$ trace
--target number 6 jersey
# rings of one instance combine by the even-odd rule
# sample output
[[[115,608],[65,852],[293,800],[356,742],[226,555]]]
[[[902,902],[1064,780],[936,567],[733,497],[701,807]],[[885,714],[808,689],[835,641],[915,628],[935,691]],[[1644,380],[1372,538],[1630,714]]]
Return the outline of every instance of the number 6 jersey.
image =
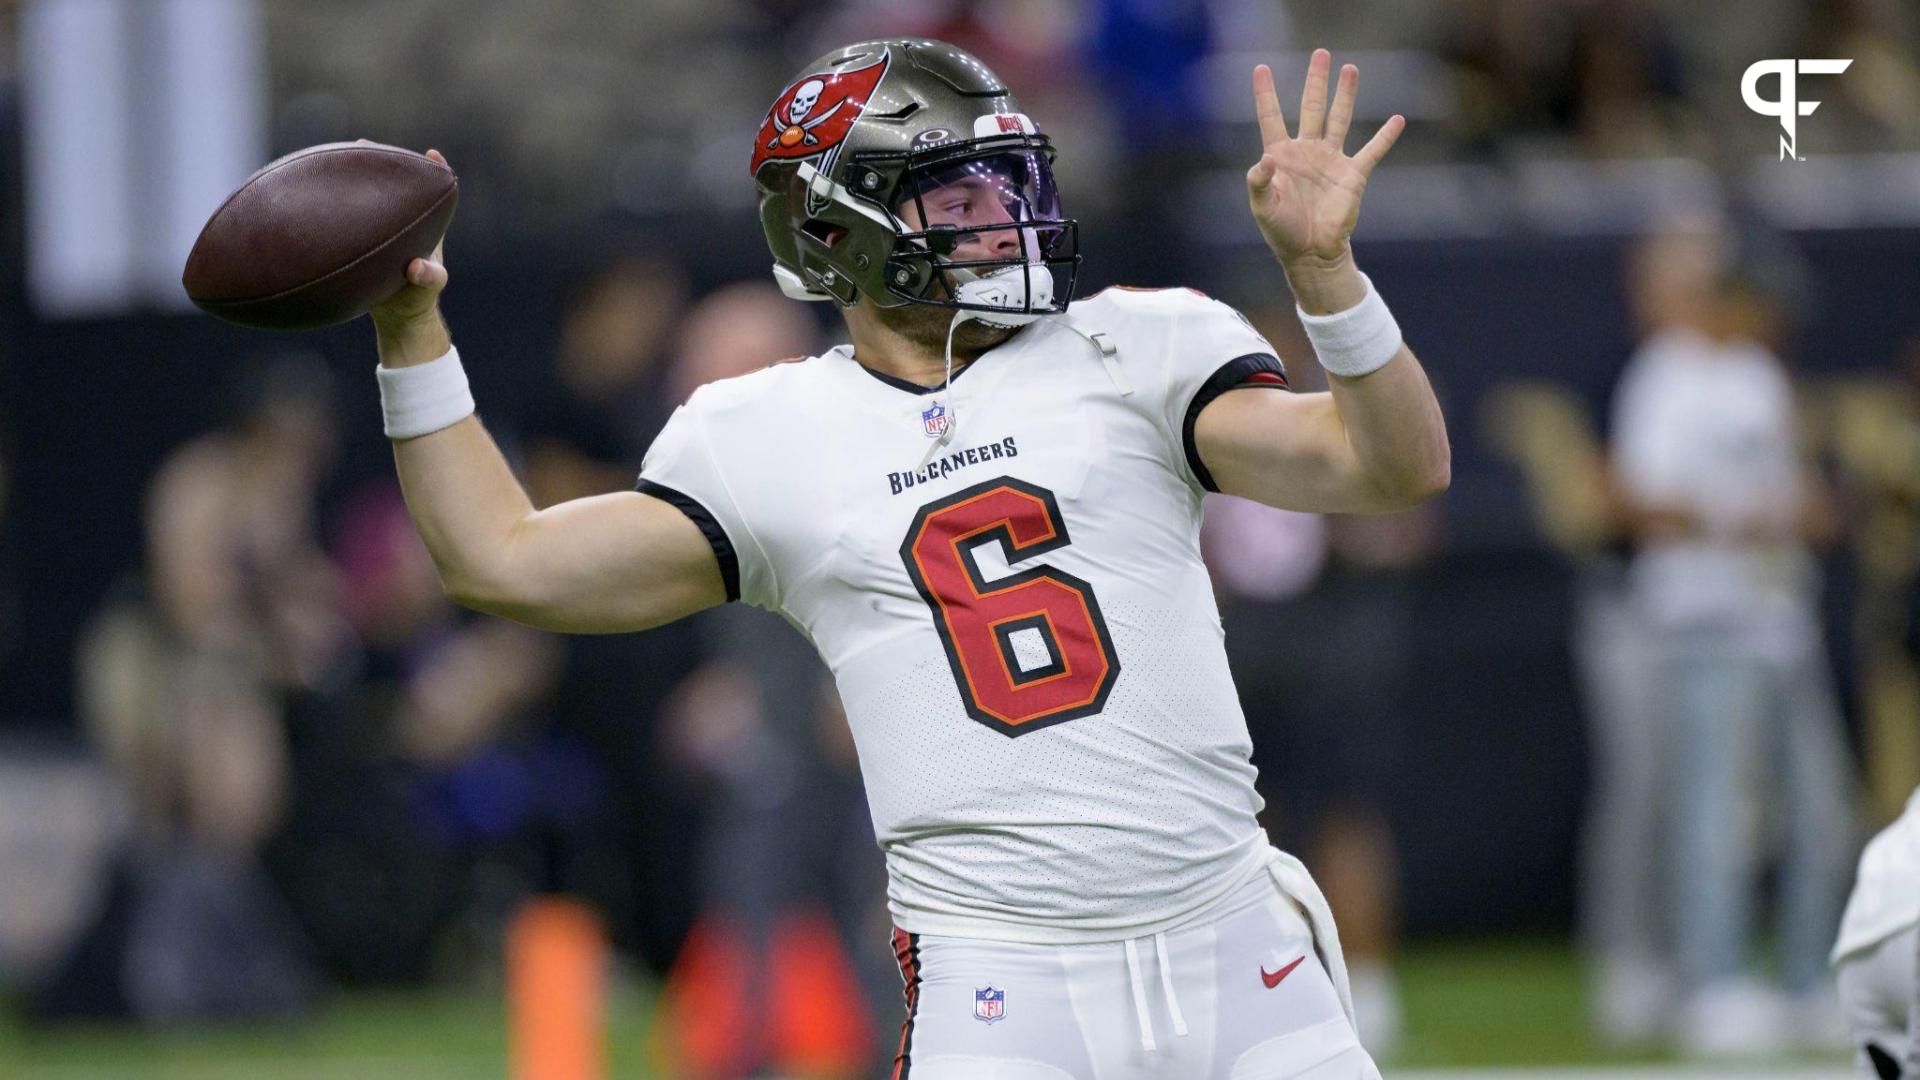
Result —
[[[1202,494],[1214,486],[1193,445],[1194,420],[1207,402],[1235,386],[1286,386],[1274,350],[1231,309],[1190,291],[1107,291],[1026,328],[957,373],[947,390],[929,390],[863,368],[847,347],[700,388],[648,450],[638,489],[676,505],[700,525],[715,549],[730,596],[781,613],[815,645],[834,675],[858,749],[877,838],[886,855],[894,922],[913,933],[1061,944],[1151,935],[1221,897],[1265,858],[1248,731],[1229,677],[1219,617],[1198,545]]]

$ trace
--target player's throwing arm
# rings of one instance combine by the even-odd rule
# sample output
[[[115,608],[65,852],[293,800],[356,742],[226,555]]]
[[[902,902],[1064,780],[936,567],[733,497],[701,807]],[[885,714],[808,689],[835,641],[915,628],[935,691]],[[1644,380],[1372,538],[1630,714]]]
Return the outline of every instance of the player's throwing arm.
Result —
[[[1332,390],[1326,394],[1224,394],[1201,414],[1194,433],[1200,454],[1222,490],[1286,508],[1334,512],[1374,512],[1405,508],[1445,489],[1450,480],[1450,452],[1443,420],[1427,378],[1380,297],[1356,267],[1349,244],[1368,178],[1405,127],[1404,117],[1395,114],[1353,155],[1344,149],[1358,84],[1357,67],[1343,66],[1330,107],[1325,94],[1331,54],[1317,49],[1312,56],[1301,103],[1297,134],[1290,137],[1268,66],[1256,67],[1252,82],[1264,153],[1247,174],[1250,207],[1263,236],[1281,264]]]
[[[619,632],[653,627],[725,601],[727,593],[711,546],[688,516],[663,501],[633,491],[604,494],[536,510],[478,417],[437,301],[449,278],[439,248],[429,258],[413,260],[406,269],[408,286],[373,309],[386,422],[407,504],[449,595],[462,604],[552,631]]]

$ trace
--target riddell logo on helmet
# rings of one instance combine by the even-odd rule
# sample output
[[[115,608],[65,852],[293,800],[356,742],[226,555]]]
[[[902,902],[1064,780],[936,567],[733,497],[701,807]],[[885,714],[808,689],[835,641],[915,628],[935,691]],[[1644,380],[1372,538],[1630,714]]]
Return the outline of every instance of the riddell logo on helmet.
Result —
[[[890,57],[883,55],[878,61],[853,70],[821,72],[804,77],[783,91],[770,109],[757,134],[749,173],[757,174],[761,166],[770,159],[795,160],[833,154],[847,136],[886,72]],[[823,173],[831,170],[831,158],[820,166]]]
[[[995,113],[976,117],[973,132],[975,138],[983,138],[1006,134],[1035,134],[1037,129],[1029,117],[1021,113]]]

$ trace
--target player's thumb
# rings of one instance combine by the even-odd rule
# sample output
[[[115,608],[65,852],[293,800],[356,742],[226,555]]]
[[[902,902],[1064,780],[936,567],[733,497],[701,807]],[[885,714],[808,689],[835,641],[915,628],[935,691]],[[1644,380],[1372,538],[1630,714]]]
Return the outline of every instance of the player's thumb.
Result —
[[[406,278],[409,286],[436,294],[445,287],[449,279],[448,272],[443,262],[439,261],[439,252],[437,248],[433,256],[428,258],[417,258],[411,261],[406,270]]]
[[[1247,174],[1247,182],[1250,191],[1256,194],[1262,193],[1271,186],[1278,165],[1269,154],[1264,156],[1250,168]]]
[[[416,258],[409,261],[403,272],[404,284],[393,294],[373,307],[371,313],[377,323],[400,326],[426,316],[435,309],[440,295],[449,280],[446,266],[432,258]]]

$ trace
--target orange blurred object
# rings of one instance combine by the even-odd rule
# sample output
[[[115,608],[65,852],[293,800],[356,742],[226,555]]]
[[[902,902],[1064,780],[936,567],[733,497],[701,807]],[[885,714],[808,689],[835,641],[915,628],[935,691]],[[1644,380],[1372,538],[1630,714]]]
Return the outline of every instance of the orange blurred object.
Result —
[[[600,1080],[605,1076],[604,1015],[609,949],[605,929],[596,913],[583,902],[565,897],[544,897],[528,902],[515,917],[508,931],[507,946],[511,1076],[516,1080]]]
[[[663,994],[656,1048],[669,1075],[706,1080],[732,1080],[767,1068],[810,1080],[833,1080],[861,1076],[871,1057],[875,1036],[867,1005],[833,922],[822,913],[803,911],[783,918],[774,932],[767,956],[754,957],[742,935],[722,918],[704,918],[691,932]]]

